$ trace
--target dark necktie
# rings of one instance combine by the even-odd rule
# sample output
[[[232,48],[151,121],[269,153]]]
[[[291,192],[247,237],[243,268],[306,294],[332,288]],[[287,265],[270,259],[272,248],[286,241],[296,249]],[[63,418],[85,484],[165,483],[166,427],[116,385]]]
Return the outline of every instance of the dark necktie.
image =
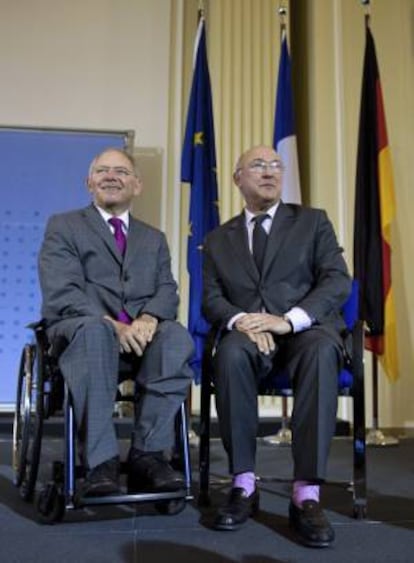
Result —
[[[123,221],[117,217],[112,217],[107,221],[112,225],[114,229],[114,235],[117,246],[123,257],[126,249],[127,240],[126,236],[123,230]]]
[[[123,256],[124,256],[126,248],[127,240],[126,236],[123,230],[123,221],[116,217],[112,217],[107,221],[112,225],[114,229],[114,237],[118,248]],[[131,324],[131,319],[126,311],[122,309],[117,316],[117,320],[127,324]]]
[[[252,244],[252,254],[259,272],[261,272],[263,263],[268,236],[266,232],[263,227],[263,222],[266,218],[270,218],[268,214],[261,214],[256,216],[251,220],[255,223],[253,231]]]

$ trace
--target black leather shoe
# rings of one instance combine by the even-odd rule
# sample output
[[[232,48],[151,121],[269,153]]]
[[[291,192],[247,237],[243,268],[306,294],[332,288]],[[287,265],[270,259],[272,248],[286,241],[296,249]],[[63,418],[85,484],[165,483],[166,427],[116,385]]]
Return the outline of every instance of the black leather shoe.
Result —
[[[83,482],[78,491],[78,497],[104,496],[118,493],[120,488],[119,478],[120,470],[120,466],[119,457],[117,456],[110,459],[89,470]]]
[[[128,492],[174,492],[185,488],[185,481],[182,474],[174,470],[168,462],[163,456],[161,452],[156,452],[152,453],[146,452],[142,452],[132,447],[129,452],[128,463],[128,475],[127,482]]]
[[[294,530],[303,544],[310,547],[327,547],[331,545],[335,537],[334,531],[318,502],[311,500],[307,500],[302,503],[302,508],[299,508],[291,501],[289,508],[289,521],[290,525]]]
[[[233,487],[229,494],[225,505],[219,508],[213,526],[217,530],[231,531],[239,529],[247,520],[251,516],[255,514],[259,508],[259,493],[257,489],[249,496],[243,488]]]

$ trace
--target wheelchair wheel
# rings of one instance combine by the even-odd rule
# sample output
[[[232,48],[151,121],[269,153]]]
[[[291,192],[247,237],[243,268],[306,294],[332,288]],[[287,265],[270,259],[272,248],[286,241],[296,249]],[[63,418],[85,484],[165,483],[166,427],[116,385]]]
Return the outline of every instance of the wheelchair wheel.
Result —
[[[23,350],[19,368],[16,403],[13,430],[13,457],[14,483],[20,490],[21,497],[26,501],[32,500],[36,482],[39,464],[43,421],[43,359],[38,352],[38,348],[34,345],[26,345]]]
[[[49,483],[39,493],[36,504],[37,513],[39,522],[43,524],[52,524],[62,521],[65,511],[65,499],[63,494],[55,483]]]

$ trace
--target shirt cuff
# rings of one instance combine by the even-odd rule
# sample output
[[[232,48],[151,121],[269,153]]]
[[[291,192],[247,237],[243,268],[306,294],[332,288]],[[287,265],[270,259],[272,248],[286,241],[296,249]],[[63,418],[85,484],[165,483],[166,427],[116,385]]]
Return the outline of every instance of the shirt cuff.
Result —
[[[309,328],[312,324],[312,320],[309,316],[302,308],[298,307],[294,307],[288,311],[284,316],[288,318],[292,324],[294,333],[303,331]]]
[[[232,330],[234,325],[238,319],[246,315],[248,313],[243,312],[235,315],[229,320],[226,327],[228,331]]]

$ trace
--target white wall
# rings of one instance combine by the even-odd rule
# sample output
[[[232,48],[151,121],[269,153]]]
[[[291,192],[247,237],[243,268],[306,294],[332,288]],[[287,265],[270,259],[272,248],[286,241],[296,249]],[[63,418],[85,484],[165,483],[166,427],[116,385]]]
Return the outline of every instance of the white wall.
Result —
[[[166,148],[168,115],[170,0],[0,0],[0,124],[116,129],[134,129],[136,134],[135,145]]]

